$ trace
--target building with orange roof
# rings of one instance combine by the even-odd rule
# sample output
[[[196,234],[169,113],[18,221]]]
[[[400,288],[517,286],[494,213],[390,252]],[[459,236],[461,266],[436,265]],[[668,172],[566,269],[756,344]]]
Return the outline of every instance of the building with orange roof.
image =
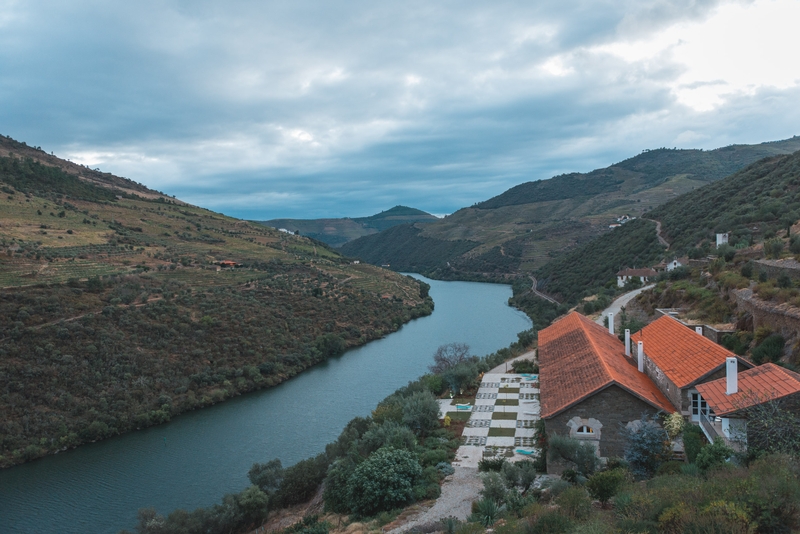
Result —
[[[681,414],[693,421],[699,423],[706,406],[697,389],[697,385],[719,379],[726,375],[726,358],[736,358],[739,372],[752,368],[753,364],[712,341],[669,316],[663,316],[631,336],[631,342],[636,345],[641,342],[643,351],[644,371]]]
[[[800,411],[800,374],[794,372],[770,362],[738,373],[732,360],[726,377],[698,385],[697,390],[707,407],[701,414],[700,424],[710,441],[719,436],[729,444],[741,446],[746,444],[746,424],[749,409],[761,404],[772,401],[780,401],[786,408],[796,411]]]
[[[635,362],[625,356],[625,347],[615,335],[577,312],[573,312],[539,332],[538,344],[541,412],[547,434],[555,433],[591,442],[603,457],[620,456],[624,453],[625,441],[623,427],[641,418],[643,413],[671,412],[676,409],[649,376],[639,371]]]

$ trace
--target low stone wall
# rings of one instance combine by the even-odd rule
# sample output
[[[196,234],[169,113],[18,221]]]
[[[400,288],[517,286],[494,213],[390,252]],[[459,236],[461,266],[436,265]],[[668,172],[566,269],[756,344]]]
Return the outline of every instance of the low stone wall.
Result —
[[[796,338],[800,329],[800,309],[787,303],[781,304],[773,304],[757,298],[751,289],[740,289],[732,292],[737,304],[738,308],[751,314],[753,318],[753,326],[754,330],[762,326],[767,327],[774,331],[779,333],[788,340]]]
[[[766,273],[769,278],[776,278],[783,274],[787,274],[790,278],[800,280],[800,263],[792,258],[787,259],[777,260],[756,260],[755,263],[758,270],[766,272]]]

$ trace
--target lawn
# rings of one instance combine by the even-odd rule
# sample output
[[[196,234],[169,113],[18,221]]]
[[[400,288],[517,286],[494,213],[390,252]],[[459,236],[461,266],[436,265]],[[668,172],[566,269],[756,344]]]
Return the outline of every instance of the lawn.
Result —
[[[518,406],[519,404],[519,399],[497,399],[495,403],[496,406]]]
[[[516,429],[512,428],[497,428],[491,427],[493,428],[489,428],[488,437],[514,437],[515,435]]]
[[[502,393],[515,394],[520,392],[520,388],[518,387],[514,388],[510,387],[502,387],[502,386],[498,389],[498,393]]]
[[[517,420],[517,412],[493,412],[492,419],[497,420]]]

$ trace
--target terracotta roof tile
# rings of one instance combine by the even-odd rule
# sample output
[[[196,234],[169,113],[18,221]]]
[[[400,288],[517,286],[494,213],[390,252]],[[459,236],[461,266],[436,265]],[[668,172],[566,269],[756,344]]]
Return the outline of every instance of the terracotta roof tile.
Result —
[[[722,416],[768,401],[800,393],[800,375],[772,363],[768,363],[739,373],[738,378],[738,393],[727,395],[727,379],[723,378],[703,384],[697,385],[697,390],[713,411],[715,415]]]
[[[593,322],[577,312],[573,312],[539,333],[540,393],[542,417],[548,418],[601,390],[615,384],[656,408],[670,412],[674,411],[674,407],[646,375],[638,372],[635,366],[625,357],[623,344],[603,327]]]
[[[644,354],[678,387],[682,389],[693,384],[710,373],[724,366],[727,357],[737,357],[741,363],[751,367],[750,363],[724,348],[668,316],[663,316],[658,319],[635,334],[631,336],[632,347],[639,341],[643,341]]]

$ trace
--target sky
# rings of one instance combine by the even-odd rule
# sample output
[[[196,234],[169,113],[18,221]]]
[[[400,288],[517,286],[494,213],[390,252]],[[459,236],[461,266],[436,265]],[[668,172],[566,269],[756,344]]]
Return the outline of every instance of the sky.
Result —
[[[0,133],[68,159],[123,176],[189,202],[244,219],[367,216],[400,204],[442,215],[490,198],[519,183],[604,167],[651,148],[666,147],[711,149],[736,143],[757,143],[800,135],[800,64],[797,55],[798,0],[709,1],[693,0],[381,1],[182,1],[0,0]]]

